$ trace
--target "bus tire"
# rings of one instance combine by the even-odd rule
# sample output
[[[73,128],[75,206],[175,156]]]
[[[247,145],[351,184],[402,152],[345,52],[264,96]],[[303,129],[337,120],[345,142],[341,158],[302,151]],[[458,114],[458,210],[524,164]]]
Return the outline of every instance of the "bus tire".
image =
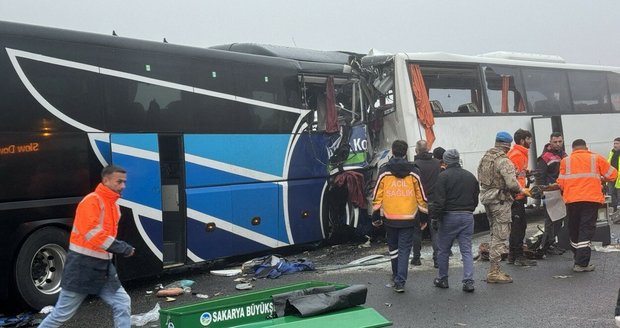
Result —
[[[68,232],[62,229],[54,227],[45,227],[36,231],[29,236],[23,244],[19,251],[15,264],[14,277],[17,291],[26,305],[38,310],[48,305],[54,305],[58,297],[60,290],[60,285],[67,253],[69,236]]]

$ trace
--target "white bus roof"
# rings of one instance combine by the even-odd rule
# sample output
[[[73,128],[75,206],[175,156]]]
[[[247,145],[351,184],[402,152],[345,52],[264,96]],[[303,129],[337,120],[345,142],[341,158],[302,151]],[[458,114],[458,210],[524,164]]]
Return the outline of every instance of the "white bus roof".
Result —
[[[556,68],[582,70],[612,71],[620,73],[620,67],[594,65],[576,64],[562,63],[563,59],[559,56],[517,53],[511,52],[495,52],[482,55],[464,55],[441,52],[421,52],[417,53],[398,53],[391,56],[406,60],[440,62],[456,62],[465,63],[488,64],[508,65],[534,67]],[[377,60],[372,60],[373,55],[364,56],[371,62],[377,62]],[[387,57],[387,54],[380,54],[375,57]]]

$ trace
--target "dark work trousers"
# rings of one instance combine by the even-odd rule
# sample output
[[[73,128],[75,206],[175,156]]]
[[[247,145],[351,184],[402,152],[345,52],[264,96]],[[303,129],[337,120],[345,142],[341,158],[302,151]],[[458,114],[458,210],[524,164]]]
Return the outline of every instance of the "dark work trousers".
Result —
[[[519,257],[523,256],[523,243],[525,236],[527,225],[525,214],[525,200],[516,200],[512,203],[511,210],[512,221],[511,224],[511,229],[509,239],[509,247],[510,251],[515,257]]]
[[[609,182],[608,185],[608,192],[610,193],[611,197],[611,203],[610,205],[614,213],[615,212],[617,211],[618,201],[618,194],[620,193],[620,189],[616,188],[615,186],[616,182],[615,181],[613,182]]]
[[[427,228],[430,233],[433,251],[433,261],[435,262],[437,258],[437,231],[430,227],[430,221],[427,221],[428,214],[424,213],[418,212],[418,216],[419,222],[426,221],[427,223]],[[416,225],[414,232],[413,239],[413,246],[412,250],[414,259],[419,259],[420,257],[422,245],[422,238],[423,232],[420,226]]]
[[[562,228],[564,222],[566,218],[561,219],[554,221],[552,221],[548,214],[546,210],[544,212],[545,218],[544,227],[544,231],[540,247],[545,251],[551,246],[556,243],[556,238],[559,232]]]
[[[581,266],[585,266],[589,265],[590,258],[591,254],[590,243],[595,231],[598,214],[598,210],[601,204],[593,202],[575,202],[573,203],[566,204],[569,235],[571,247],[574,253],[574,264]]]
[[[389,253],[391,261],[393,282],[396,285],[404,286],[407,279],[409,264],[409,256],[411,252],[414,231],[414,227],[408,228],[396,228],[385,226]]]
[[[616,306],[615,311],[615,316],[620,316],[620,290],[619,288],[618,294]]]

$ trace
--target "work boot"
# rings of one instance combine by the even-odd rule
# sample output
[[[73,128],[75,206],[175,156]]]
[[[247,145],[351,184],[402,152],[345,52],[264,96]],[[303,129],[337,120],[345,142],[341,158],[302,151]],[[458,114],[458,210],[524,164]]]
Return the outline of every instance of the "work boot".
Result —
[[[593,265],[582,266],[575,264],[573,268],[573,271],[576,272],[590,272],[595,270],[595,266]]]
[[[471,293],[472,292],[475,290],[474,285],[474,281],[472,280],[466,280],[463,284],[462,289],[463,291]]]
[[[536,266],[537,264],[538,263],[534,260],[527,259],[525,256],[518,256],[513,262],[513,264],[516,266]]]
[[[511,283],[513,282],[512,278],[507,274],[503,272],[500,268],[499,263],[492,263],[488,273],[487,276],[487,283],[499,283],[497,284]]]
[[[515,254],[511,252],[511,253],[508,254],[507,261],[508,264],[515,264],[516,256]]]
[[[433,284],[434,282],[434,286],[440,288],[445,289],[449,288],[449,284],[447,279],[445,279],[435,278]]]
[[[420,258],[415,258],[415,257],[410,261],[411,265],[416,266],[420,266],[422,265],[421,262]]]

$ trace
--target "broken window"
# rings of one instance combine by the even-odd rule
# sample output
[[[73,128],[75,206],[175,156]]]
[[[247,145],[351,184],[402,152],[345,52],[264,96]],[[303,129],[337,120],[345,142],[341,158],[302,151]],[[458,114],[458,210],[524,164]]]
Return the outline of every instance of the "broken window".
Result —
[[[488,66],[483,68],[485,79],[488,102],[487,112],[492,113],[514,113],[525,112],[526,108],[523,96],[524,92],[523,84],[519,70],[511,67],[497,66]]]
[[[448,65],[444,66],[435,64],[420,64],[420,68],[426,85],[431,106],[435,115],[440,115],[446,113],[451,113],[472,114],[485,112],[484,111],[479,73],[477,67],[469,66],[456,66]]]
[[[310,128],[314,131],[325,131],[327,127],[328,102],[327,77],[310,76],[301,77],[305,103],[306,108],[313,111],[311,115],[312,120]],[[334,78],[334,90],[333,90],[335,105],[339,122],[339,125],[345,124],[349,125],[362,120],[363,115],[360,97],[359,83],[355,80],[339,78]]]

